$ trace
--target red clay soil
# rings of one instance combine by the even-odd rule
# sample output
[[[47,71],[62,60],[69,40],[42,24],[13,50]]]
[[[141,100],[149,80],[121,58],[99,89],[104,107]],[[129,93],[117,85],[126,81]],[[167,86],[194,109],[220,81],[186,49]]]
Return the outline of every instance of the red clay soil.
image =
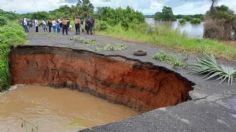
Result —
[[[68,87],[80,90],[106,99],[113,102],[123,104],[141,111],[145,111],[157,108],[174,105],[188,100],[190,90],[192,90],[193,83],[184,78],[178,74],[163,67],[155,66],[150,63],[145,63],[120,56],[108,56],[95,53],[88,51],[54,47],[38,46],[25,46],[12,49],[10,55],[10,68],[12,84],[35,84],[52,86],[57,87]]]

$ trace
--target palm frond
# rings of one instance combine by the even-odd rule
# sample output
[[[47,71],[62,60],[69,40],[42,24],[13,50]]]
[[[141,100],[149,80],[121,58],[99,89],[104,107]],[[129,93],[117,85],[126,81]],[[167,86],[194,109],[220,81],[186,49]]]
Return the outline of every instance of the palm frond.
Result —
[[[196,63],[189,66],[191,68],[192,72],[192,73],[204,75],[204,79],[208,80],[211,79],[215,79],[220,80],[220,84],[221,83],[227,80],[228,84],[232,84],[234,79],[236,78],[236,69],[232,67],[223,65],[219,65],[217,62],[217,61],[213,55],[203,54],[203,56],[199,58],[197,58]]]

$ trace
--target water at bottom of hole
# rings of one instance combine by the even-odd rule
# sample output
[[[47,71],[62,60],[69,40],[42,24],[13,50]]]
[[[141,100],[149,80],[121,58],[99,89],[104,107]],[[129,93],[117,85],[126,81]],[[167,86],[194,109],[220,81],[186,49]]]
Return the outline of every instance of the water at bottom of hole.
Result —
[[[0,132],[23,132],[27,131],[48,132],[58,132],[77,131],[86,128],[109,123],[122,120],[140,113],[130,108],[126,107],[122,105],[114,104],[107,101],[82,92],[65,88],[61,89],[57,89],[43,86],[29,85],[17,85],[15,90],[10,90],[0,95]]]

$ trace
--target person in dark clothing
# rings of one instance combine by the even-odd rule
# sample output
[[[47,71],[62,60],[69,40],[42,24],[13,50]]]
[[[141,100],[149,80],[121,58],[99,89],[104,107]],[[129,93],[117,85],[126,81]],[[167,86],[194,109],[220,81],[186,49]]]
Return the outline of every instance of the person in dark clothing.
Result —
[[[90,34],[92,35],[93,34],[93,30],[95,23],[95,22],[94,18],[90,17],[90,24],[91,22],[90,29]]]
[[[70,21],[71,20],[67,19],[67,28],[68,32],[70,28]]]
[[[91,22],[89,18],[87,18],[85,22],[85,29],[87,34],[89,35],[90,30],[91,26]]]
[[[68,22],[66,18],[63,18],[62,23],[62,34],[64,35],[66,31],[66,35],[68,35],[68,25],[67,27],[68,23]]]
[[[48,22],[49,32],[51,33],[52,26],[52,22],[51,18]]]
[[[93,30],[95,21],[92,17],[88,17],[90,18],[87,18],[85,23],[86,23],[85,27],[87,34],[91,34],[92,35],[93,34]]]
[[[80,33],[80,20],[77,16],[74,21],[76,33],[76,35],[79,35]]]

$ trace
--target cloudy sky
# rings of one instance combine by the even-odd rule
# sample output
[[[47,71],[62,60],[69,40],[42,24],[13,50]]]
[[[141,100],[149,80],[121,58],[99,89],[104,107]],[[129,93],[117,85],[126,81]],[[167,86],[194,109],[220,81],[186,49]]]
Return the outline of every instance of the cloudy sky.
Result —
[[[173,8],[174,14],[189,14],[204,13],[209,9],[210,5],[210,0],[90,0],[96,8],[97,7],[109,6],[114,8],[119,7],[125,7],[130,6],[135,9],[140,11],[145,14],[153,14],[158,11],[161,11],[162,7],[165,6],[169,6]],[[74,4],[78,1],[76,0],[0,0],[0,9],[6,10],[9,11],[15,11],[19,13],[22,13],[38,11],[46,11],[55,9],[62,5],[70,5]],[[236,0],[220,0],[219,5],[223,4],[228,6],[236,12]]]

